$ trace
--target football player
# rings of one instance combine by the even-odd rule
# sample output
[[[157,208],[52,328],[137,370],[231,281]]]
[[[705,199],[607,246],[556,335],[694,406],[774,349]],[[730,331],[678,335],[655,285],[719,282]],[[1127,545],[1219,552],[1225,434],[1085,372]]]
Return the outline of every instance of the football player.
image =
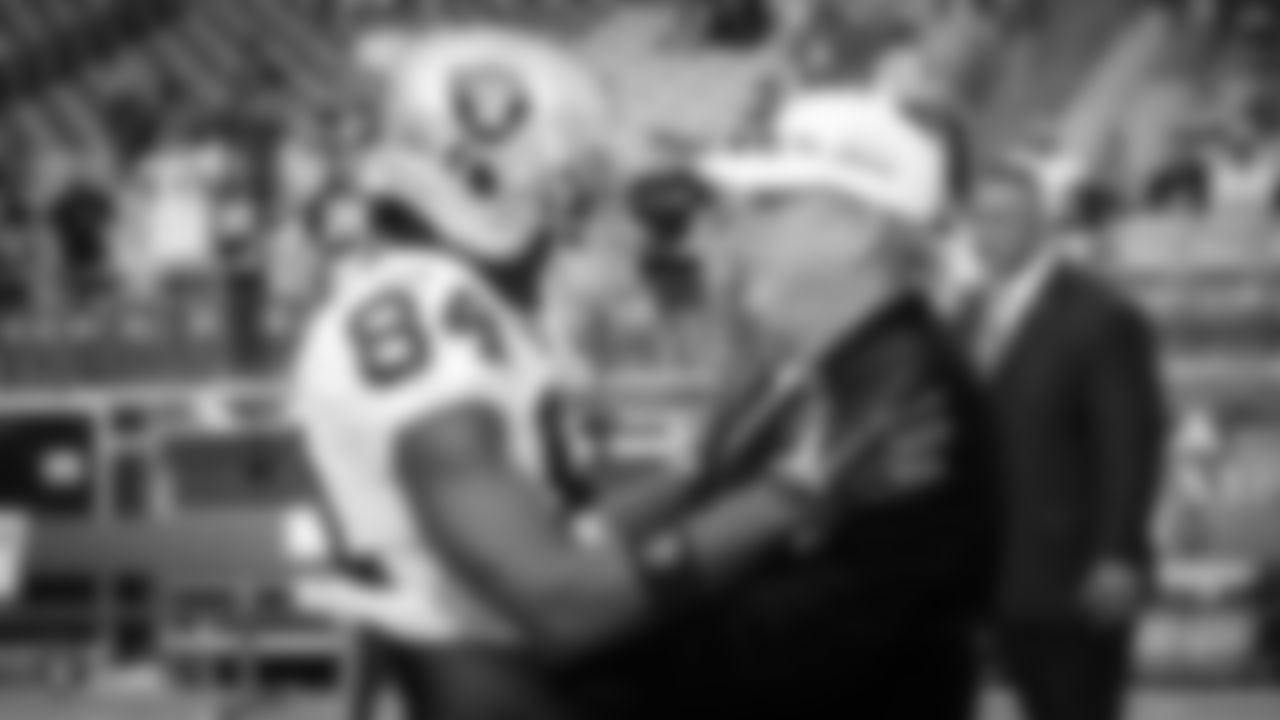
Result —
[[[597,183],[591,170],[606,150],[612,120],[607,96],[583,68],[550,44],[505,31],[476,29],[407,40],[386,65],[377,141],[365,160],[358,183],[373,205],[390,201],[416,215],[422,227],[381,238],[347,260],[305,330],[291,375],[291,400],[344,550],[364,572],[329,571],[308,576],[297,587],[302,605],[335,621],[381,634],[421,661],[419,685],[433,690],[412,709],[413,717],[558,717],[564,710],[542,671],[572,664],[666,619],[710,595],[829,511],[840,492],[817,481],[817,465],[801,454],[704,493],[698,481],[627,484],[628,494],[581,497],[557,465],[547,412],[557,386],[557,368],[537,332],[534,281],[549,250],[573,235],[574,219]]]

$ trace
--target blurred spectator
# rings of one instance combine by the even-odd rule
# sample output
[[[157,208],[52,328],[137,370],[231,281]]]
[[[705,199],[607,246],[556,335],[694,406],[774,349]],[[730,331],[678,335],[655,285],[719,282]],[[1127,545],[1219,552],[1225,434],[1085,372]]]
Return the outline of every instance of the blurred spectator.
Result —
[[[1240,47],[1262,52],[1273,51],[1276,39],[1280,37],[1280,12],[1275,3],[1268,0],[1219,0],[1209,5],[1208,12],[1214,25],[1214,29],[1221,41]]]
[[[764,0],[714,0],[709,6],[706,17],[705,38],[713,44],[728,47],[753,47],[759,45],[771,36],[775,26],[772,7]]]
[[[235,154],[245,161],[244,191],[256,201],[264,206],[274,204],[276,189],[273,158],[282,138],[283,117],[289,100],[287,76],[280,64],[264,54],[259,46],[249,46],[242,50],[247,59],[242,73],[229,84],[230,93],[225,106],[218,114],[217,131],[229,144]]]
[[[1210,184],[1207,167],[1196,157],[1183,157],[1176,159],[1153,175],[1143,194],[1143,203],[1157,209],[1176,208],[1199,212],[1206,211],[1209,207],[1210,195]]]
[[[300,127],[287,134],[275,150],[273,184],[279,189],[267,230],[267,261],[272,296],[294,298],[307,295],[320,273],[321,240],[318,236],[322,231],[320,206],[326,202],[326,191],[332,182],[330,162],[313,127]]]
[[[996,64],[1003,42],[995,21],[966,3],[958,3],[929,18],[915,29],[913,38],[889,51],[876,62],[875,71],[877,82],[893,88],[894,92],[918,104],[955,109],[975,106],[985,98],[995,77]]]
[[[100,113],[110,141],[123,164],[127,166],[138,162],[159,142],[164,124],[164,113],[160,108],[154,96],[139,90],[129,90],[110,95],[100,105]]]
[[[629,193],[630,210],[645,237],[640,263],[643,273],[660,305],[671,311],[690,309],[700,304],[701,285],[689,246],[690,236],[699,215],[713,202],[713,192],[696,177],[678,172],[656,172],[637,181]]]
[[[22,309],[33,299],[30,292],[33,281],[30,253],[31,249],[30,225],[34,219],[28,202],[24,195],[24,184],[20,179],[22,172],[17,164],[0,164],[0,313],[7,313]]]
[[[1065,210],[1065,221],[1071,227],[1090,234],[1104,231],[1126,211],[1120,194],[1101,182],[1088,182],[1076,189],[1069,198]]]
[[[30,198],[28,189],[31,158],[30,149],[17,142],[9,142],[0,147],[0,216],[5,224],[24,221],[30,212]]]
[[[318,128],[311,124],[299,124],[283,136],[280,143],[273,148],[275,178],[273,182],[280,190],[278,199],[282,208],[300,210],[314,200],[327,185],[331,170]]]
[[[125,190],[122,200],[122,222],[118,225],[115,246],[117,271],[131,289],[147,295],[168,279],[185,275],[207,273],[213,268],[216,239],[215,217],[218,185],[227,170],[230,160],[227,148],[214,137],[193,135],[192,128],[176,128],[143,162]]]
[[[1155,526],[1156,543],[1163,554],[1185,557],[1203,552],[1206,548],[1202,514],[1197,512],[1213,495],[1222,478],[1227,457],[1225,439],[1219,419],[1206,409],[1186,413],[1179,421],[1171,438],[1169,464],[1172,474],[1165,486],[1159,503]]]
[[[810,84],[817,83],[844,82],[865,78],[872,69],[876,61],[893,48],[903,47],[914,35],[914,29],[901,18],[890,14],[863,15],[847,6],[834,2],[818,3],[812,14],[808,32],[798,36],[793,45],[792,51],[799,74]]]
[[[96,180],[86,177],[80,177],[72,180],[60,193],[49,208],[49,221],[59,244],[68,290],[75,299],[83,301],[95,298],[104,290],[109,266],[109,229],[114,216],[113,200],[109,190]]]
[[[260,231],[262,227],[261,206],[245,194],[234,193],[220,198],[213,218],[219,254],[220,277],[223,283],[225,301],[224,316],[233,360],[239,370],[251,373],[264,367],[269,358],[267,322],[269,291],[265,252]]]
[[[792,41],[802,36],[808,29],[813,21],[815,10],[827,0],[767,0],[769,11],[774,33],[783,42]]]
[[[1264,571],[1257,588],[1257,606],[1274,609],[1270,612],[1265,613],[1260,630],[1258,642],[1266,661],[1271,668],[1280,668],[1280,613],[1273,608],[1280,608],[1280,568],[1270,565]]]
[[[0,317],[25,308],[30,299],[28,289],[28,267],[29,263],[24,255],[24,229],[5,218],[0,220]]]
[[[1138,91],[1128,110],[1118,121],[1116,144],[1122,151],[1118,166],[1119,178],[1129,189],[1143,195],[1151,194],[1150,184],[1155,176],[1165,173],[1171,164],[1185,160],[1188,156],[1189,139],[1202,98],[1195,85],[1179,72],[1166,77],[1156,78]]]

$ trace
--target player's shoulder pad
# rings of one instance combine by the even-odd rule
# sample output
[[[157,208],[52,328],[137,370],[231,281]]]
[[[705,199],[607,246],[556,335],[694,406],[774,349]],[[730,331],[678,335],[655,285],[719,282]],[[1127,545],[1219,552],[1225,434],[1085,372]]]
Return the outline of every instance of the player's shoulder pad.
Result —
[[[422,250],[389,250],[344,259],[336,269],[328,296],[317,306],[300,339],[291,373],[293,394],[323,392],[329,395],[365,395],[369,389],[357,366],[360,339],[353,333],[364,315],[376,311],[383,300],[394,299],[395,323],[403,323],[408,331],[419,334],[425,352],[423,373],[413,378],[415,386],[421,389],[424,383],[457,384],[468,374],[466,363],[454,362],[452,336],[444,327],[448,302],[462,294],[485,292],[476,276],[462,263],[446,255]],[[369,315],[377,326],[382,320]]]

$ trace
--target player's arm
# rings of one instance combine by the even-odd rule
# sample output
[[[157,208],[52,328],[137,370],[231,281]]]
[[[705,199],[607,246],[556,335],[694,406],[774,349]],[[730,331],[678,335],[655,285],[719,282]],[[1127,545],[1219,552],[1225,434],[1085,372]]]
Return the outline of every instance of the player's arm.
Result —
[[[405,436],[399,452],[403,476],[412,488],[426,538],[464,578],[521,625],[539,648],[557,657],[591,649],[634,629],[710,589],[783,538],[791,535],[805,520],[799,504],[775,483],[759,483],[718,499],[713,505],[655,529],[636,530],[613,524],[607,516],[593,514],[572,518],[560,514],[526,478],[518,477],[507,461],[501,419],[484,404],[464,403],[419,423]]]
[[[489,404],[465,401],[421,420],[403,434],[398,451],[399,469],[420,519],[423,538],[470,584],[480,590],[538,642],[573,644],[576,635],[592,633],[592,629],[626,625],[645,612],[645,597],[636,577],[619,554],[581,551],[567,524],[531,478],[521,477],[509,460],[508,441],[501,416]]]
[[[698,499],[693,486],[683,478],[653,476],[639,479],[632,478],[612,483],[607,480],[601,483],[605,488],[593,497],[590,507],[590,512],[583,516],[605,523],[614,532],[629,536],[645,535],[657,528],[666,526],[685,516]]]

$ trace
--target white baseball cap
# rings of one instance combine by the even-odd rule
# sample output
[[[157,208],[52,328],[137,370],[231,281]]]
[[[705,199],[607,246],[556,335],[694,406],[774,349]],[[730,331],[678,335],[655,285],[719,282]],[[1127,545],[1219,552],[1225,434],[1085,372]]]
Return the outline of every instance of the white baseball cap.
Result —
[[[788,100],[778,111],[763,148],[721,151],[702,158],[700,172],[715,185],[728,192],[751,193],[784,190],[825,189],[847,194],[871,206],[914,221],[931,221],[942,209],[947,192],[947,156],[944,144],[888,97],[880,93],[844,88],[803,93]]]

